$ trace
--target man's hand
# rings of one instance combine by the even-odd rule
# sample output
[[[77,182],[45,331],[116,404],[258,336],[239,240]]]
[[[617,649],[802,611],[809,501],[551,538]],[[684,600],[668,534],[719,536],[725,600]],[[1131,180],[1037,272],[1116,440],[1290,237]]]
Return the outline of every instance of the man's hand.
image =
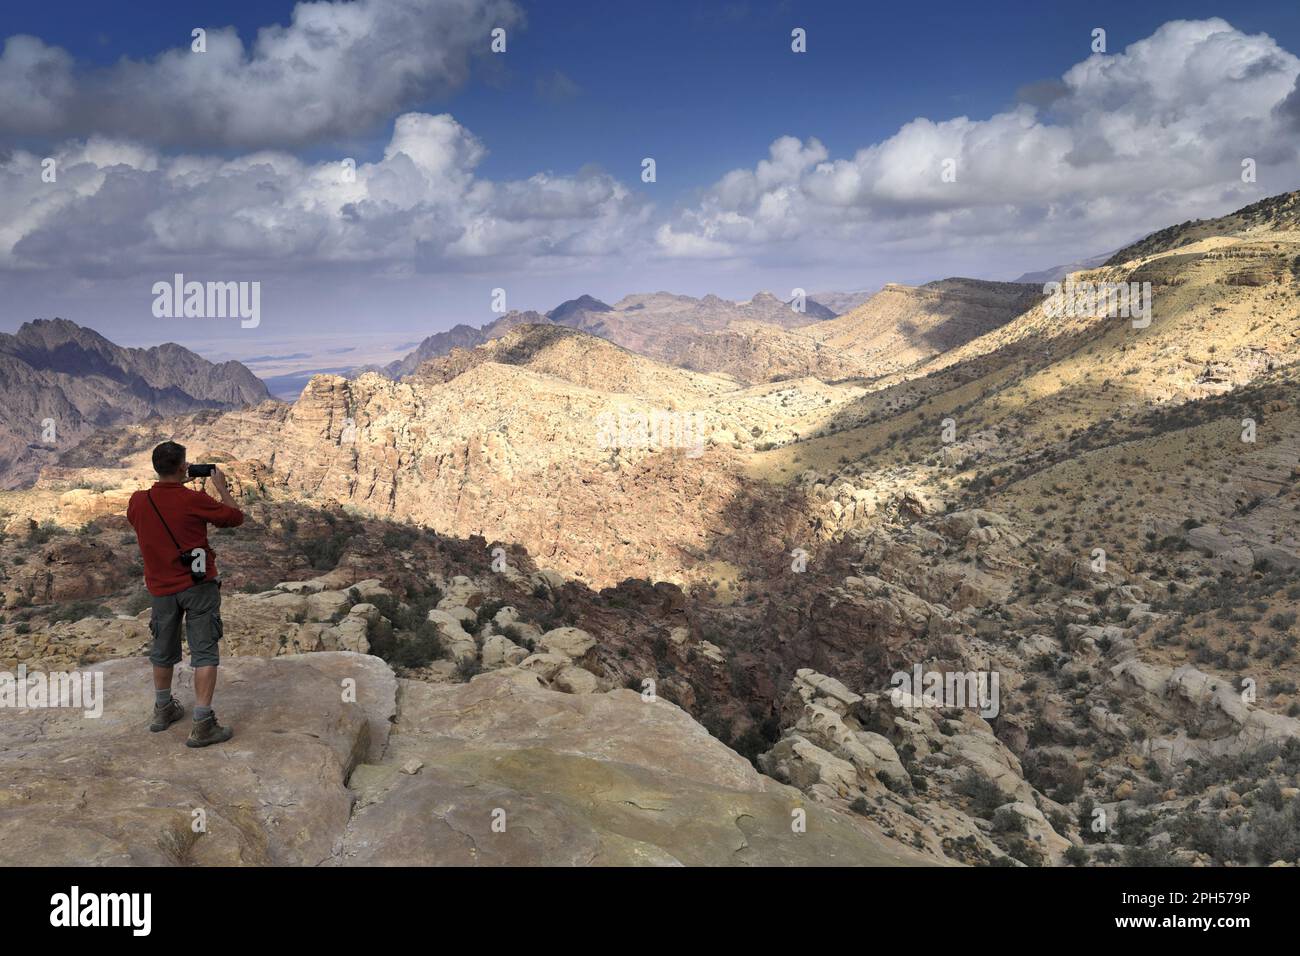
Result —
[[[215,488],[219,496],[222,503],[230,507],[238,507],[229,492],[223,472],[218,467],[214,467],[211,477]]]

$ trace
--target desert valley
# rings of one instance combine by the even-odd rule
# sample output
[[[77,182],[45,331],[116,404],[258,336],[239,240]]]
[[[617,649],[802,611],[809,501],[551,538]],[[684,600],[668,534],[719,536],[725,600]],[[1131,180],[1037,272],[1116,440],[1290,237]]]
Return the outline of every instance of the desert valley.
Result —
[[[0,342],[1,668],[103,671],[105,716],[14,710],[0,724],[0,862],[19,863],[38,847],[64,864],[689,863],[1035,866],[1294,865],[1300,856],[1300,193],[1290,191],[1216,219],[1175,223],[1060,281],[1150,288],[1148,318],[1055,309],[1046,283],[949,279],[792,303],[765,292],[744,303],[656,292],[607,303],[583,294],[547,312],[517,312],[432,335],[398,363],[312,377],[296,401],[280,402],[239,362],[212,363],[176,345],[124,350],[94,330],[94,316],[32,321]],[[223,711],[237,723],[236,749],[204,761],[133,732],[151,612],[125,502],[153,480],[150,450],[169,438],[224,470],[247,521],[212,536],[224,583]],[[979,707],[924,693],[925,675],[978,675]],[[201,836],[187,826],[193,806],[209,815]]]

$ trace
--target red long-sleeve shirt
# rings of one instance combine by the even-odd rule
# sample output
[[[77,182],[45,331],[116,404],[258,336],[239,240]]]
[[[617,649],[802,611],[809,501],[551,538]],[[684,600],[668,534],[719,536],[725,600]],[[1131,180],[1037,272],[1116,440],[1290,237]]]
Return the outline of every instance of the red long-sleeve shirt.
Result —
[[[207,581],[217,577],[217,566],[207,538],[207,524],[230,528],[242,524],[245,514],[239,509],[225,505],[204,493],[196,491],[176,482],[156,482],[149,491],[137,491],[130,498],[126,517],[136,532],[144,566],[146,588],[154,597],[178,593],[194,585],[189,568],[180,562],[178,551],[146,495],[150,495],[182,551],[203,548],[207,553]]]

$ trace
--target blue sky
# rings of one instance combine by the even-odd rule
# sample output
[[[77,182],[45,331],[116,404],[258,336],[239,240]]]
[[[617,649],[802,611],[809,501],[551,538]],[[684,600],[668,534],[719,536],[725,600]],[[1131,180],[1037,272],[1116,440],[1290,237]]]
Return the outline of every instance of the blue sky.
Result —
[[[571,172],[589,163],[637,174],[643,155],[661,157],[658,196],[705,187],[732,168],[747,165],[780,135],[818,136],[837,156],[885,138],[914,117],[987,116],[1011,104],[1022,86],[1058,76],[1064,67],[1086,56],[1091,28],[1105,25],[1113,49],[1143,38],[1167,20],[1223,16],[1244,33],[1266,32],[1289,50],[1300,51],[1300,5],[1264,0],[1221,2],[1045,2],[870,4],[859,2],[709,3],[669,0],[646,3],[567,0],[549,3],[524,2],[530,24],[510,39],[505,75],[484,77],[452,95],[427,99],[418,107],[433,112],[451,111],[489,145],[483,172],[496,178],[525,177],[540,168]],[[80,59],[106,65],[123,56],[146,58],[180,42],[195,24],[234,25],[248,42],[263,25],[289,22],[294,0],[133,0],[130,4],[74,0],[9,6],[0,15],[0,36],[27,32],[63,46]],[[799,59],[787,55],[789,24],[807,28],[811,55]],[[552,81],[557,71],[577,85],[574,95],[543,98],[536,83]],[[359,138],[371,157],[383,149],[388,125]]]
[[[1300,95],[1291,123],[1287,96],[1300,69],[1300,5],[1247,2],[1001,4],[726,3],[534,3],[503,0],[365,0],[371,9],[417,5],[453,25],[419,37],[401,18],[378,19],[368,65],[469,56],[467,74],[426,76],[385,98],[368,79],[351,91],[367,108],[280,135],[272,119],[235,132],[184,118],[202,111],[207,73],[178,83],[156,63],[168,49],[186,55],[190,28],[234,26],[249,60],[260,27],[290,25],[295,4],[281,0],[111,4],[79,1],[7,7],[0,15],[0,37],[37,37],[40,50],[12,49],[0,63],[0,107],[9,81],[28,114],[0,125],[0,175],[22,176],[43,155],[94,170],[98,191],[35,222],[0,260],[0,282],[11,288],[0,329],[39,315],[62,314],[133,345],[169,338],[233,354],[281,353],[307,329],[345,341],[362,329],[397,344],[461,321],[486,322],[488,289],[506,286],[512,307],[544,309],[587,291],[607,299],[653,289],[744,298],[761,289],[852,289],[965,274],[998,279],[1101,252],[1173,220],[1220,214],[1258,197],[1299,187]],[[268,319],[257,331],[174,324],[162,335],[138,290],[174,270],[262,280]],[[365,196],[336,203],[327,221],[305,222],[330,201],[316,195],[264,208],[256,192],[306,193],[312,167],[327,168],[346,155],[364,168]],[[228,169],[198,187],[174,171],[178,155],[238,164],[269,149],[303,165],[239,185]],[[214,74],[237,114],[278,110],[300,117],[314,105],[297,88],[261,93]],[[435,143],[447,152],[420,164],[420,201],[406,201],[416,181],[392,165],[399,115],[450,116],[410,128],[403,142]],[[19,81],[52,69],[69,78],[44,117]],[[484,55],[484,30],[512,6],[523,11],[509,27],[506,55]],[[933,191],[935,165],[948,153],[960,158],[960,189]],[[1238,183],[1238,153],[1259,159],[1260,182]],[[1093,151],[1108,125],[1131,130],[1124,138]],[[1092,56],[1090,31],[1107,29],[1106,56]],[[1069,99],[1041,98],[1042,89],[1057,90],[1074,67]],[[793,26],[807,29],[808,53],[790,52]],[[640,182],[640,161],[655,157],[657,182]],[[340,77],[356,76],[356,54],[344,49]],[[1120,62],[1105,76],[1083,64],[1107,57]],[[1179,19],[1220,25],[1180,31],[1168,26]],[[996,170],[1033,159],[1003,182]]]

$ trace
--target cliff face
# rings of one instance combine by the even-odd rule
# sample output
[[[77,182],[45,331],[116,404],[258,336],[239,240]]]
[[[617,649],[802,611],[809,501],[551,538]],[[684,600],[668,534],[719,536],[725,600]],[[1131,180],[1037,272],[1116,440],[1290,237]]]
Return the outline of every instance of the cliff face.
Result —
[[[147,349],[121,348],[91,330],[61,319],[26,322],[15,335],[0,334],[0,484],[11,488],[30,480],[55,452],[69,448],[97,428],[124,424],[154,416],[169,416],[202,409],[230,409],[271,399],[265,385],[239,362],[210,363],[191,351],[170,343]]]
[[[380,517],[411,521],[446,534],[520,543],[546,565],[601,587],[631,577],[684,581],[708,574],[707,563],[740,555],[737,536],[745,536],[748,547],[779,554],[786,548],[777,531],[801,524],[782,492],[743,475],[736,452],[739,441],[790,439],[803,427],[831,415],[820,382],[747,391],[730,380],[663,366],[590,335],[555,326],[527,326],[475,351],[432,361],[401,383],[370,373],[353,380],[317,375],[292,406],[269,405],[169,420],[166,431],[201,455],[250,463],[248,476],[269,492],[320,505],[342,503]],[[132,468],[147,468],[147,451],[162,432],[146,425],[101,438],[63,460],[64,465],[93,465],[92,452]],[[734,515],[761,502],[770,505],[742,523]]]
[[[452,535],[482,534],[494,540],[521,543],[544,563],[599,586],[629,577],[670,578],[697,562],[726,529],[725,514],[736,503],[770,492],[740,475],[723,450],[709,446],[693,459],[689,448],[652,453],[650,449],[602,447],[597,430],[602,415],[658,414],[662,406],[652,400],[605,395],[524,368],[485,362],[442,384],[394,383],[370,374],[352,382],[336,377],[318,376],[289,410],[267,406],[228,413],[208,422],[192,419],[173,423],[176,439],[212,455],[262,463],[255,480],[269,492],[312,502],[347,504],[381,517],[410,521]],[[136,454],[144,465],[144,446]]]

